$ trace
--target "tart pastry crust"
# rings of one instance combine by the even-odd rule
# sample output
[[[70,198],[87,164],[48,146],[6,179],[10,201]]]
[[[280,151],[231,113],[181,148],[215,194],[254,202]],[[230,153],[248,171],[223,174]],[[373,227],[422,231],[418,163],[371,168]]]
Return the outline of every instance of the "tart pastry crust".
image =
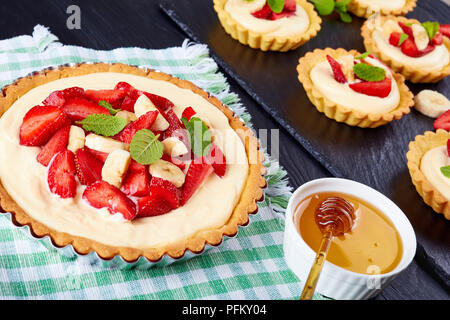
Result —
[[[421,160],[425,153],[433,148],[446,145],[448,139],[450,139],[450,132],[440,129],[439,128],[436,132],[428,131],[423,134],[425,135],[417,135],[414,141],[409,142],[409,150],[406,155],[407,159],[407,164],[412,181],[417,191],[423,199],[426,204],[433,208],[434,212],[441,213],[448,220],[450,220],[450,203],[430,182],[425,176],[420,169]]]
[[[400,119],[404,115],[409,113],[410,109],[413,105],[413,95],[405,84],[404,79],[400,74],[392,73],[394,78],[397,83],[400,94],[400,101],[397,107],[393,110],[387,113],[365,113],[358,110],[354,110],[334,102],[323,95],[315,86],[310,77],[310,72],[314,66],[321,62],[326,61],[326,54],[336,59],[349,54],[356,56],[361,55],[355,50],[348,51],[341,48],[337,49],[327,48],[325,49],[316,49],[312,52],[308,52],[304,57],[300,58],[297,68],[299,81],[301,82],[310,100],[320,113],[324,113],[327,117],[335,120],[339,122],[343,122],[351,126],[356,126],[364,128],[375,128],[386,124],[391,121]]]
[[[369,4],[361,3],[354,0],[351,0],[348,6],[348,11],[359,17],[368,18],[375,13],[371,8]],[[413,11],[417,4],[417,0],[406,0],[405,4],[402,8],[393,10],[387,9],[381,9],[380,12],[383,15],[387,15],[402,16],[406,14],[411,11]]]
[[[441,70],[431,71],[424,69],[416,69],[413,67],[395,61],[390,57],[381,51],[380,50],[372,37],[372,31],[369,26],[370,21],[368,19],[363,25],[361,29],[361,34],[364,40],[364,44],[367,51],[369,51],[382,61],[394,71],[403,75],[408,80],[414,83],[435,83],[450,75],[450,63],[445,66]],[[382,26],[386,20],[394,20],[402,22],[406,24],[409,23],[421,23],[415,19],[409,19],[404,17],[386,16],[380,16]],[[444,36],[443,39],[443,43],[450,53],[450,39]]]
[[[91,64],[83,63],[72,66],[67,65],[43,70],[17,80],[12,84],[3,88],[0,97],[0,117],[4,114],[13,104],[19,98],[32,89],[49,82],[63,78],[101,72],[110,72],[131,74],[157,80],[166,81],[176,85],[181,88],[188,89],[199,95],[216,107],[227,116],[231,127],[236,130],[245,146],[247,158],[256,160],[249,163],[249,174],[239,200],[228,220],[223,226],[213,229],[203,230],[182,241],[163,246],[143,249],[110,246],[85,238],[54,230],[34,219],[17,204],[8,193],[0,181],[0,200],[1,212],[11,212],[13,223],[18,226],[28,225],[33,235],[40,237],[50,236],[54,245],[61,247],[71,244],[79,254],[87,254],[94,251],[104,259],[111,259],[118,254],[128,262],[133,262],[143,256],[152,262],[158,261],[166,254],[173,258],[181,258],[188,249],[195,253],[201,253],[207,244],[214,246],[220,245],[224,236],[233,236],[237,234],[239,226],[247,225],[249,221],[249,214],[256,214],[258,210],[257,202],[262,201],[264,196],[262,189],[267,185],[264,178],[265,168],[263,164],[264,156],[259,150],[259,143],[249,128],[228,108],[217,99],[188,81],[182,80],[164,73],[122,64],[113,64],[97,63]]]
[[[322,20],[315,11],[313,5],[305,0],[296,0],[298,5],[302,6],[308,15],[310,20],[310,24],[308,28],[304,33],[287,37],[279,37],[249,30],[234,19],[224,8],[228,0],[214,0],[214,8],[218,15],[220,21],[226,32],[241,43],[255,49],[259,49],[263,51],[277,51],[284,52],[296,49],[310,39],[316,36],[320,29]]]

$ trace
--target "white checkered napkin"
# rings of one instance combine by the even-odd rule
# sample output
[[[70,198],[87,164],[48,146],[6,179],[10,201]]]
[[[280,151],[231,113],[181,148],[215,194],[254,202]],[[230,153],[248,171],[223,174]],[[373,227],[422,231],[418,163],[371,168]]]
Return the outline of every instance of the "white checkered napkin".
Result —
[[[290,193],[285,178],[286,173],[274,161],[266,163],[269,173],[267,178],[269,186],[265,192],[266,200],[260,204],[259,214],[252,216],[248,227],[240,229],[238,236],[198,257],[162,268],[154,268],[145,271],[108,269],[96,264],[91,265],[82,259],[68,258],[51,249],[47,249],[41,242],[30,237],[28,231],[15,227],[5,215],[0,215],[0,299],[283,299],[298,298],[303,287],[284,262],[282,249],[283,233],[283,215]],[[32,36],[22,36],[0,41],[0,87],[30,73],[47,67],[70,63],[89,62],[117,62],[148,67],[162,71],[190,81],[215,95],[234,110],[250,125],[250,117],[236,95],[229,91],[229,87],[223,75],[217,72],[218,67],[209,56],[206,46],[184,42],[182,46],[163,50],[150,50],[138,48],[121,48],[109,51],[100,51],[72,46],[65,46],[57,42],[57,38],[42,26],[36,26]]]

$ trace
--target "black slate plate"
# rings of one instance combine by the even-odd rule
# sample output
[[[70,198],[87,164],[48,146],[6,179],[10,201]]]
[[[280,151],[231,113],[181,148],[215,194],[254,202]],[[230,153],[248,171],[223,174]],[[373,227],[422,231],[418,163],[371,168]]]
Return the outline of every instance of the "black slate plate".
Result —
[[[288,53],[262,52],[240,44],[225,33],[213,9],[212,1],[197,0],[183,1],[162,0],[161,7],[171,19],[175,22],[195,41],[208,44],[212,50],[211,54],[226,72],[238,82],[276,121],[290,132],[294,138],[335,176],[348,178],[362,182],[382,192],[396,202],[409,218],[415,230],[418,242],[417,258],[423,262],[450,288],[450,222],[435,213],[424,203],[412,184],[406,165],[406,155],[409,141],[413,140],[416,135],[432,129],[433,120],[422,115],[415,111],[399,120],[377,129],[362,129],[341,124],[327,118],[316,110],[310,102],[297,78],[296,66],[300,57],[316,48],[333,47],[365,51],[360,33],[360,28],[364,20],[354,17],[352,24],[344,24],[335,16],[325,17],[319,35],[296,50]],[[439,0],[419,0],[417,8],[407,16],[424,21],[429,20],[450,23],[450,8]],[[437,90],[450,97],[450,77],[437,84],[421,85],[408,84],[414,94],[425,88]]]

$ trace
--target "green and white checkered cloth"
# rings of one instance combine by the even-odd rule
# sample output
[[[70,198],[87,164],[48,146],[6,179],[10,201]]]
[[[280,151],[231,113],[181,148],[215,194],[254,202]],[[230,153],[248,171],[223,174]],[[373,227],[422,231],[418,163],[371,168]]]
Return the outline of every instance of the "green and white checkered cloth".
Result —
[[[164,267],[145,270],[128,270],[106,269],[97,264],[91,264],[80,258],[67,258],[54,249],[50,249],[31,237],[27,230],[15,227],[5,215],[0,215],[0,299],[237,299],[283,299],[298,298],[303,288],[297,278],[288,268],[284,260],[282,246],[284,225],[283,213],[290,195],[290,189],[285,178],[286,174],[274,160],[266,164],[269,171],[265,202],[260,204],[259,214],[252,216],[248,227],[240,229],[238,236],[229,240],[198,257]],[[109,51],[99,51],[73,46],[62,45],[45,27],[36,26],[32,36],[22,36],[0,41],[0,88],[31,72],[49,67],[68,63],[91,62],[117,62],[153,68],[192,82],[215,95],[234,110],[249,124],[250,117],[236,95],[229,91],[229,87],[223,75],[217,72],[218,66],[208,55],[207,46],[185,42],[181,47],[158,50],[134,48],[121,48]]]

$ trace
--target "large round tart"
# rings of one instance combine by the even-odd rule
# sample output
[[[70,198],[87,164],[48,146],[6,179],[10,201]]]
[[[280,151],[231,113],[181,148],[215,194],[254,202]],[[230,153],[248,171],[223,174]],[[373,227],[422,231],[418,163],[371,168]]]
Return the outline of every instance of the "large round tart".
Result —
[[[258,212],[257,202],[262,200],[265,185],[263,159],[257,140],[250,129],[228,108],[217,99],[190,82],[163,73],[122,64],[95,63],[47,69],[20,79],[3,88],[0,100],[0,160],[2,164],[0,171],[0,203],[2,211],[11,212],[14,224],[21,226],[28,225],[34,235],[40,237],[49,236],[57,247],[72,245],[79,254],[95,252],[104,259],[110,259],[117,255],[130,262],[143,256],[152,262],[156,262],[166,254],[173,258],[182,257],[187,249],[197,254],[203,251],[206,244],[219,246],[224,236],[235,236],[239,226],[248,224],[249,215]],[[35,160],[41,148],[19,145],[19,129],[25,114],[32,108],[38,105],[54,91],[72,87],[80,87],[87,90],[111,89],[121,81],[131,84],[136,89],[156,94],[173,102],[173,112],[180,118],[184,109],[191,106],[201,119],[206,122],[213,133],[227,132],[214,141],[222,150],[227,159],[227,172],[222,178],[211,173],[185,204],[163,215],[145,217],[129,221],[124,221],[108,213],[105,208],[97,209],[89,205],[81,196],[83,190],[78,190],[75,198],[63,199],[52,194],[47,184],[47,168]]]

